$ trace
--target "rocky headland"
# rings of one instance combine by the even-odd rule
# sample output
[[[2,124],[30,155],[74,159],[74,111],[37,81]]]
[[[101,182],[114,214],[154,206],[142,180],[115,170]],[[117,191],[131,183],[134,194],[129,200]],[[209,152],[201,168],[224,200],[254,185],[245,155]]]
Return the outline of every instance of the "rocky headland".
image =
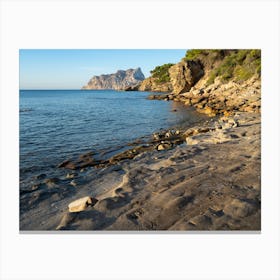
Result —
[[[151,76],[132,89],[136,90],[163,91],[152,95],[148,98],[184,103],[209,116],[207,120],[185,129],[172,129],[155,133],[147,140],[138,140],[129,144],[126,150],[105,159],[98,158],[92,153],[83,154],[76,158],[68,159],[60,163],[57,168],[65,171],[65,175],[58,178],[47,178],[43,176],[34,178],[34,184],[21,189],[21,212],[20,229],[25,230],[107,230],[115,231],[132,230],[160,230],[179,231],[202,230],[261,230],[261,93],[260,50],[190,50],[178,65],[166,64],[153,70]]]
[[[145,78],[144,74],[142,73],[141,68],[135,68],[137,69],[119,70],[113,74],[106,74],[98,76],[94,76],[89,80],[88,84],[82,87],[83,90],[94,90],[107,89],[122,90],[128,88],[132,88],[139,85]]]
[[[261,98],[260,91],[261,87],[260,72],[261,55],[260,50],[190,50],[186,55],[178,64],[167,64],[157,67],[151,72],[152,76],[144,80],[138,87],[138,91],[143,91],[160,92],[160,94],[151,94],[148,99],[158,99],[179,101],[189,106],[193,106],[200,112],[213,116],[221,114],[229,114],[234,111],[251,112],[260,112],[261,104]]]

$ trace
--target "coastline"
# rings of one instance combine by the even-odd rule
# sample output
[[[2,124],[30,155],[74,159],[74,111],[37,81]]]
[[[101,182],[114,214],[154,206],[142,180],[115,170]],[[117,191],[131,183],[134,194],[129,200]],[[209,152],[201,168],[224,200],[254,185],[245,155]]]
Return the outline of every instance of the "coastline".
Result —
[[[107,162],[95,167],[90,167],[91,171],[86,172],[82,180],[76,177],[77,172],[84,172],[84,167],[80,166],[75,170],[70,168],[65,180],[45,179],[46,189],[25,190],[26,201],[20,203],[29,202],[30,209],[21,213],[20,230],[157,230],[260,230],[260,113],[252,112],[234,112],[229,116],[218,116],[197,126],[166,136],[170,131],[154,135],[149,144],[139,145],[137,149],[133,148],[114,156]],[[86,196],[96,199],[95,203],[89,204],[80,212],[69,212],[68,205],[76,200]],[[88,159],[85,155],[82,159],[87,163]]]
[[[147,140],[139,139],[123,148],[99,156],[91,152],[66,159],[53,170],[66,170],[62,177],[45,178],[44,174],[37,176],[33,182],[21,188],[20,211],[20,230],[118,230],[122,231],[137,230],[166,230],[170,231],[207,230],[261,230],[261,224],[261,98],[261,50],[189,50],[178,64],[164,64],[151,71],[152,76],[124,90],[156,92],[166,92],[160,94],[152,95],[148,98],[176,102],[194,108],[198,113],[202,113],[210,119],[183,129],[171,129],[155,133]],[[110,75],[114,79],[108,84],[105,76],[93,77],[88,84],[87,89],[106,87],[120,88],[116,78],[123,71]]]
[[[109,151],[105,150],[98,154],[91,152],[84,153],[64,160],[57,165],[53,176],[42,174],[34,176],[30,184],[26,184],[20,190],[20,230],[56,230],[61,217],[61,213],[64,213],[69,203],[75,198],[89,193],[95,196],[102,197],[103,192],[107,192],[117,184],[122,182],[123,171],[122,166],[138,157],[148,153],[171,150],[185,142],[185,137],[184,132],[187,128],[194,127],[198,127],[202,124],[209,124],[210,118],[206,117],[193,122],[191,126],[188,120],[187,122],[167,129],[163,129],[150,135],[146,135],[139,138],[132,142],[127,142],[124,146],[118,147],[115,151],[111,150]],[[92,188],[92,184],[99,184],[99,186]]]

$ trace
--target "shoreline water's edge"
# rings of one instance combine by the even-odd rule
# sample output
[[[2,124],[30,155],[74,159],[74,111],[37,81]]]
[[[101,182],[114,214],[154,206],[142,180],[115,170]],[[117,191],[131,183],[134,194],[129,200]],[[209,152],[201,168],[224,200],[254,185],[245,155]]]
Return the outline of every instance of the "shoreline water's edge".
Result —
[[[247,119],[258,122],[260,115],[255,112],[231,112],[231,116],[220,116],[204,121],[203,125],[191,127],[184,131],[168,130],[153,134],[151,143],[138,146],[111,157],[107,163],[99,163],[100,177],[96,179],[90,172],[84,185],[75,179],[76,168],[69,169],[66,182],[67,187],[61,185],[61,181],[47,179],[48,193],[51,199],[49,203],[44,198],[44,192],[38,195],[35,207],[26,213],[22,212],[21,217],[21,230],[105,230],[200,230],[211,229],[211,224],[215,230],[239,229],[234,225],[229,226],[228,223],[213,225],[213,217],[218,218],[225,216],[225,210],[207,207],[208,215],[199,214],[198,222],[190,221],[171,226],[156,225],[149,221],[140,222],[145,208],[141,207],[134,213],[130,213],[135,207],[134,203],[141,205],[139,198],[143,199],[143,195],[149,202],[151,194],[170,196],[171,186],[159,187],[160,183],[165,184],[166,179],[153,182],[152,178],[146,179],[150,184],[158,186],[152,191],[143,191],[135,190],[133,180],[142,174],[141,166],[151,166],[147,170],[147,174],[162,173],[162,178],[166,177],[165,172],[171,167],[170,163],[182,160],[181,156],[188,150],[193,160],[199,155],[201,156],[212,145],[216,146],[227,145],[232,142],[241,142],[242,137],[238,134],[232,134],[232,130],[244,130],[242,123],[247,123]],[[239,199],[233,201],[232,209],[243,207],[245,213],[243,219],[251,210],[245,210],[253,208],[256,216],[255,220],[248,226],[243,225],[243,230],[260,230],[260,212],[256,205],[260,203],[260,197],[256,194],[257,199],[252,205]],[[83,212],[68,212],[68,203],[84,195],[95,196],[98,200],[95,205],[88,204]],[[175,196],[182,202],[175,206],[183,209],[189,204],[194,204],[194,196],[190,194],[182,198]],[[96,183],[109,176],[114,173],[108,180],[107,188],[91,191],[92,183]],[[186,175],[176,178],[182,171],[174,169],[171,177],[175,180],[174,188],[183,183]],[[82,155],[77,168],[80,172],[87,168],[87,163],[92,166],[87,155]],[[34,190],[26,190],[25,194],[29,195],[38,190],[33,185]],[[130,178],[126,177],[134,168],[138,171]],[[74,167],[73,162],[63,162],[67,165]],[[152,208],[156,207],[157,202],[150,202]],[[29,222],[36,217],[42,221]],[[178,222],[178,217],[174,217],[173,211],[170,215]],[[241,218],[240,214],[228,220]],[[189,162],[184,162],[183,167],[187,166]],[[133,192],[123,191],[132,188]],[[38,205],[41,211],[35,210]],[[112,223],[115,217],[120,217]],[[241,143],[243,149],[245,143]],[[255,186],[258,190],[261,186]],[[109,214],[110,219],[105,218]],[[251,126],[257,129],[256,125]],[[198,168],[194,163],[194,168]],[[43,203],[39,202],[42,198]],[[118,212],[119,207],[122,211]],[[211,222],[209,222],[209,214]],[[177,162],[176,165],[181,165]]]

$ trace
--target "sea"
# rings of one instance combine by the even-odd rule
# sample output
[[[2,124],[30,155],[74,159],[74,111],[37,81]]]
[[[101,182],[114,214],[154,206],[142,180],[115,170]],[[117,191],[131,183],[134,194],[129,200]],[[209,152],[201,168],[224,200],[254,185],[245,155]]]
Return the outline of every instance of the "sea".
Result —
[[[126,148],[127,144],[140,138],[149,138],[154,132],[170,128],[184,128],[202,120],[204,116],[178,102],[170,102],[146,99],[150,92],[126,92],[110,90],[20,90],[19,97],[20,110],[19,114],[20,126],[20,180],[25,180],[41,174],[51,175],[53,171],[57,169],[57,165],[63,161],[74,156],[89,152],[100,153],[116,153]]]

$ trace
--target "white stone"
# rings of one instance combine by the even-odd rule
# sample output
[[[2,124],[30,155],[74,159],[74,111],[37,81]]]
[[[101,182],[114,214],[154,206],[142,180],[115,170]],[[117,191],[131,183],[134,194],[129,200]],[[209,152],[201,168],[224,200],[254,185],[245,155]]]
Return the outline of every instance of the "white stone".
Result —
[[[81,198],[72,202],[68,205],[69,211],[70,212],[79,212],[84,210],[90,205],[94,205],[97,201],[96,199],[89,196],[87,196],[82,198]]]

